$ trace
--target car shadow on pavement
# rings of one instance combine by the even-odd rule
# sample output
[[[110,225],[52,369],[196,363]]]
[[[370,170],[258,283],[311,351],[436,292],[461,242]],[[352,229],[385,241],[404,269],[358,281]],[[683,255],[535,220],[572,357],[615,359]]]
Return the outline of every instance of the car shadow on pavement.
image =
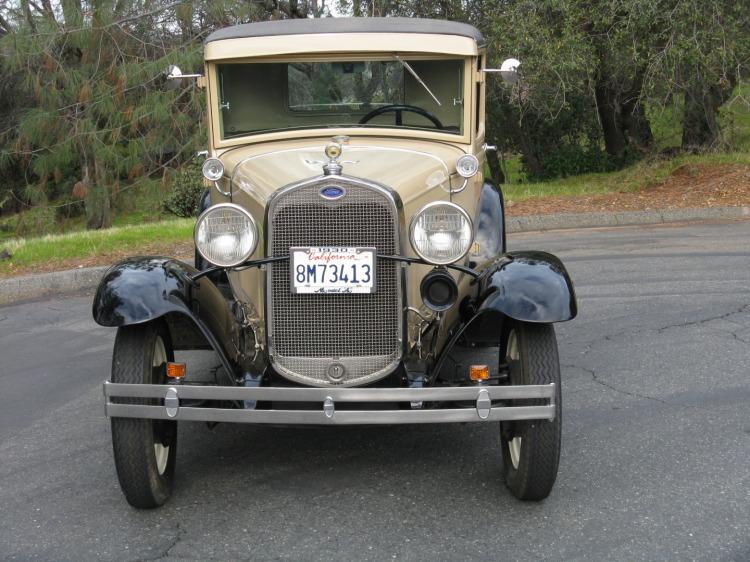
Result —
[[[276,495],[283,489],[289,493],[315,496],[321,492],[346,489],[354,493],[364,493],[376,486],[384,494],[418,494],[433,493],[440,487],[447,494],[467,494],[469,500],[479,491],[513,500],[502,484],[500,445],[497,425],[452,424],[441,426],[271,427],[223,424],[211,430],[201,423],[182,423],[180,429],[175,496],[204,490],[208,486],[215,486],[221,494],[225,489],[250,490],[256,496],[271,488]],[[460,487],[450,483],[471,480],[475,485]],[[404,490],[405,477],[411,490]]]

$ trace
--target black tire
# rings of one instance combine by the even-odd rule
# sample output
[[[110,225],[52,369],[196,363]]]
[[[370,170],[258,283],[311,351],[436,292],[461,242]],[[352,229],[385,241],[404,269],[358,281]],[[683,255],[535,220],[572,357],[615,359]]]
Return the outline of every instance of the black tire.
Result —
[[[561,444],[561,408],[560,370],[557,344],[553,326],[549,324],[514,323],[506,332],[501,349],[502,355],[509,366],[509,384],[516,385],[530,384],[537,385],[554,383],[556,387],[556,416],[554,420],[538,420],[515,422],[501,422],[501,440],[504,476],[506,485],[516,498],[523,500],[538,501],[548,497],[555,482],[558,469]]]
[[[119,482],[128,503],[137,508],[154,508],[163,505],[171,495],[175,466],[177,439],[177,421],[171,421],[128,418],[112,418],[111,423],[114,458]],[[118,328],[114,346],[111,381],[115,383],[167,384],[165,368],[155,366],[154,362],[173,361],[173,353],[168,331],[161,321]],[[144,399],[121,399],[130,403],[147,403]],[[159,341],[163,342],[163,354],[159,346]]]

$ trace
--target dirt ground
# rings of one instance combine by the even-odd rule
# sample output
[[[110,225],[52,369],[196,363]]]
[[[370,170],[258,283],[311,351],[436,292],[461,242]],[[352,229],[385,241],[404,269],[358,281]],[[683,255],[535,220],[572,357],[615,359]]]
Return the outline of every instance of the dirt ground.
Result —
[[[686,165],[679,168],[662,183],[649,186],[636,192],[624,192],[598,195],[549,197],[510,202],[507,208],[507,214],[514,216],[560,213],[615,212],[663,209],[713,207],[745,206],[750,205],[750,166],[742,164],[726,164],[724,165]]]

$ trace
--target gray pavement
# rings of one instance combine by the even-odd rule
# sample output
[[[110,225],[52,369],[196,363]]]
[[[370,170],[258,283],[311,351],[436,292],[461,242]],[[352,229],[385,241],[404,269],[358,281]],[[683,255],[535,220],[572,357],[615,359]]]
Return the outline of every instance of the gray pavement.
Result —
[[[175,495],[163,509],[147,512],[131,509],[121,496],[113,466],[107,420],[103,418],[100,382],[108,373],[114,331],[96,326],[90,318],[90,296],[74,296],[0,308],[0,558],[55,560],[257,559],[264,560],[467,560],[750,560],[750,222],[591,229],[515,234],[509,238],[512,249],[544,249],[561,255],[576,281],[581,315],[558,329],[563,375],[563,449],[557,485],[546,502],[525,505],[511,497],[500,481],[499,440],[495,426],[474,425],[374,428],[274,428],[221,425],[212,430],[200,423],[182,423]],[[215,362],[209,353],[184,354],[192,370],[207,370]]]

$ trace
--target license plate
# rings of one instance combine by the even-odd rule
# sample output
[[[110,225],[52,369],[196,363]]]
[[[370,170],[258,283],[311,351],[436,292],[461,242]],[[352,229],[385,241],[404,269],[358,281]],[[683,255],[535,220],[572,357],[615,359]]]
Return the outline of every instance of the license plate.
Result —
[[[375,291],[375,248],[335,247],[290,247],[291,285],[291,293],[308,294],[340,294],[371,293]]]

